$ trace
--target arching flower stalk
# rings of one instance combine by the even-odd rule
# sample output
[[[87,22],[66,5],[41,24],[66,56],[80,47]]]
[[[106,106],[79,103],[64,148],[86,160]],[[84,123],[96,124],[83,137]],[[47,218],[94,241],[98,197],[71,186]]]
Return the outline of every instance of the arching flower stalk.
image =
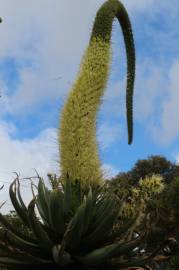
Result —
[[[126,10],[122,4],[117,0],[107,0],[102,6],[97,13],[88,47],[82,61],[79,73],[70,93],[61,115],[61,125],[59,131],[60,157],[60,161],[62,173],[62,178],[65,179],[67,174],[70,176],[70,179],[78,179],[84,187],[100,185],[103,179],[96,138],[96,121],[97,115],[103,94],[106,87],[109,71],[111,56],[111,39],[112,25],[114,18],[117,18],[121,26],[124,38],[127,56],[127,95],[126,100],[128,131],[128,143],[132,143],[133,129],[133,122],[132,118],[133,112],[132,107],[135,72],[135,51],[131,24]]]

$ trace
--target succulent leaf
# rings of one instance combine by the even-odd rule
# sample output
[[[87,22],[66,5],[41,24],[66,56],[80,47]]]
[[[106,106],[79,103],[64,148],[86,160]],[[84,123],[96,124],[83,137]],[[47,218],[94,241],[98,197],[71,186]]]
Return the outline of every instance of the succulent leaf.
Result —
[[[72,194],[71,181],[68,177],[64,185],[64,205],[63,209],[64,211],[64,215],[66,216],[71,212],[72,208]]]
[[[108,209],[108,211],[104,211],[106,214],[104,218],[100,220],[99,221],[98,226],[96,226],[92,232],[87,236],[84,238],[83,243],[87,246],[89,247],[94,245],[94,244],[96,245],[101,241],[104,239],[104,235],[108,235],[110,232],[118,216],[118,210],[116,207],[115,203],[112,203]],[[94,241],[95,238],[95,243]]]
[[[38,186],[38,195],[36,204],[40,209],[41,213],[43,217],[48,217],[48,213],[49,197],[49,193],[47,189],[44,184],[44,183],[40,178]],[[40,208],[39,206],[40,204]]]
[[[28,212],[26,207],[25,204],[24,204],[20,194],[20,189],[19,191],[20,185],[16,178],[10,186],[9,193],[12,203],[15,209],[18,214],[22,219],[27,226],[29,225],[28,220],[28,216],[27,212]],[[17,199],[16,192],[18,193],[18,198]],[[19,201],[18,200],[19,197]],[[20,203],[18,202],[20,201]],[[18,192],[17,191],[18,189]]]
[[[27,236],[29,235],[25,235],[18,230],[18,228],[16,228],[10,224],[4,216],[0,213],[0,222],[5,228],[7,230],[11,232],[18,237],[30,242],[35,243],[36,243],[36,240],[32,237]]]
[[[123,241],[106,246],[105,247],[94,250],[92,252],[81,258],[78,257],[78,259],[86,265],[95,266],[102,264],[103,264],[103,262],[108,260],[111,257],[118,255],[124,254],[128,252],[133,249],[136,245],[140,243],[141,239],[141,238],[128,242],[130,243],[127,243]]]
[[[50,193],[49,208],[49,213],[50,225],[55,234],[57,238],[57,240],[61,239],[64,233],[65,227],[64,215],[63,210],[63,197],[60,191],[59,190],[55,190]]]
[[[57,245],[59,246],[54,246],[52,252],[53,252],[53,256],[54,260],[57,264],[58,265],[63,267],[64,266],[73,264],[73,260],[71,258],[70,254],[66,252],[63,253],[63,256],[60,255],[61,247],[62,246]]]
[[[67,227],[65,235],[65,240],[67,248],[71,250],[74,250],[79,247],[79,246],[83,232],[83,225],[85,221],[84,219],[85,215],[84,216],[85,210],[85,206],[83,203],[78,209],[75,215],[71,220]]]
[[[40,222],[36,217],[34,209],[35,207],[35,199],[33,199],[29,205],[28,210],[29,216],[29,220],[31,227],[37,238],[37,240],[42,249],[44,249],[44,251],[49,252],[47,253],[51,252],[51,250],[53,246],[53,244],[46,232],[43,228],[42,224]]]

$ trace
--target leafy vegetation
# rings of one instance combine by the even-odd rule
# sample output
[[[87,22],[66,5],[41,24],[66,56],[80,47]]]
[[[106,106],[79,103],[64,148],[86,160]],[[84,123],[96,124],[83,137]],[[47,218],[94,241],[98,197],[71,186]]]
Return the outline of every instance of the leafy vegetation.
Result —
[[[78,181],[70,181],[69,175],[64,183],[55,175],[48,174],[51,189],[46,188],[43,180],[39,178],[38,190],[33,190],[33,198],[27,208],[23,202],[20,191],[20,183],[18,178],[13,182],[10,188],[10,194],[12,202],[16,211],[4,216],[0,214],[0,221],[2,225],[0,249],[1,250],[0,263],[10,269],[38,269],[124,269],[132,267],[150,267],[154,270],[161,269],[175,270],[178,265],[178,233],[177,229],[178,225],[178,179],[174,180],[166,189],[165,179],[159,175],[146,176],[145,178],[139,180],[137,185],[128,189],[116,184],[115,192],[110,186],[108,181],[104,186],[94,189],[90,189],[85,194]],[[168,214],[168,220],[164,222]],[[111,186],[115,185],[111,181]],[[164,205],[167,201],[167,207]],[[119,191],[116,193],[117,187]]]
[[[141,222],[146,217],[141,214],[141,207],[128,213],[128,207],[124,202],[114,195],[100,188],[97,190],[89,190],[88,195],[82,194],[79,182],[73,183],[69,179],[61,187],[49,190],[40,178],[37,193],[27,207],[25,205],[22,199],[20,191],[20,184],[18,178],[10,185],[10,194],[12,203],[21,221],[14,215],[6,216],[0,215],[0,221],[5,230],[1,230],[1,236],[0,249],[1,253],[0,260],[1,264],[11,269],[17,269],[21,268],[32,269],[70,269],[90,269],[91,267],[95,269],[122,269],[129,266],[142,265],[151,257],[149,256],[145,257],[140,254],[140,249],[143,248],[143,242],[147,234],[146,229],[138,237],[135,233],[135,229],[140,226]],[[157,185],[157,193],[160,185],[162,189],[162,184]],[[137,254],[133,251],[136,247],[138,250]],[[146,191],[146,184],[142,184],[143,187]],[[13,226],[16,224],[20,226]]]
[[[139,160],[130,171],[125,173],[121,173],[114,178],[110,181],[108,181],[108,186],[112,192],[119,196],[122,194],[129,198],[131,195],[131,190],[135,190],[139,185],[141,181],[147,178],[150,180],[153,173],[159,173],[163,179],[164,187],[162,192],[151,197],[147,204],[147,213],[151,215],[152,224],[151,229],[146,240],[145,247],[146,252],[151,250],[155,247],[159,246],[162,240],[169,239],[169,241],[165,248],[160,251],[160,269],[169,269],[174,270],[178,265],[178,249],[177,245],[178,241],[178,228],[179,214],[178,210],[179,196],[178,198],[179,190],[179,166],[170,162],[165,158],[161,156],[152,156],[145,160]],[[159,262],[153,262],[152,269],[158,269],[159,265]]]

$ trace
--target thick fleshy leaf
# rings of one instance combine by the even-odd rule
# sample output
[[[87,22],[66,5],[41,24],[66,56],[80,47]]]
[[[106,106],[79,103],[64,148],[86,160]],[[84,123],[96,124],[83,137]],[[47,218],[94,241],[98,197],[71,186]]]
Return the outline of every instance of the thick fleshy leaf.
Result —
[[[123,262],[119,259],[115,259],[109,260],[109,262],[107,264],[108,268],[111,269],[115,270],[118,269],[125,269],[131,267],[145,267],[145,264],[148,262],[149,258],[148,256],[142,256],[137,259],[133,258],[133,259],[123,261]]]
[[[105,217],[106,219],[106,215],[108,215],[110,213],[111,209],[115,207],[114,204],[114,200],[113,200],[108,196],[105,197],[107,198],[101,198],[101,199],[96,205],[95,217],[94,219],[93,226],[94,228],[98,227],[98,226]]]
[[[28,210],[21,196],[20,187],[20,182],[18,178],[17,180],[17,193],[19,201],[21,205],[25,212],[26,211],[27,213]]]
[[[80,258],[78,256],[78,260],[84,264],[90,266],[94,266],[102,264],[110,258],[114,256],[120,256],[134,249],[140,243],[143,238],[143,236],[131,241],[130,240],[127,244],[125,241],[123,241],[109,245],[105,247],[97,249],[89,253],[85,256]]]
[[[91,247],[97,245],[100,241],[104,239],[104,235],[108,235],[114,224],[118,216],[118,212],[119,212],[116,206],[115,202],[111,202],[108,206],[104,211],[105,215],[101,215],[102,219],[101,217],[100,221],[98,217],[98,224],[88,236],[83,239],[83,244],[84,242],[85,246]],[[94,240],[95,238],[95,242]]]
[[[80,207],[77,209],[76,213],[72,219],[67,227],[65,235],[65,244],[67,247],[68,248],[74,250],[79,248],[82,237],[85,235],[88,230],[88,229],[93,217],[93,207],[92,209],[93,203],[92,196],[92,192],[90,189],[88,196],[84,200]]]
[[[43,254],[45,253],[43,252],[38,244],[34,244],[30,242],[26,241],[23,239],[18,237],[12,233],[8,231],[7,230],[6,237],[6,241],[13,247],[18,248],[18,249],[28,253],[34,256],[42,258],[47,258],[47,254]]]
[[[72,195],[71,180],[69,179],[67,179],[64,185],[64,206],[63,211],[64,209],[64,214],[67,218],[70,212],[71,214],[72,208]]]
[[[11,201],[16,211],[19,216],[23,221],[26,225],[27,226],[29,226],[28,217],[28,213],[27,209],[24,204],[23,202],[21,205],[22,199],[20,195],[19,184],[20,183],[16,180],[18,179],[15,179],[10,186],[9,190],[9,194],[11,199]],[[17,197],[17,191],[19,196],[20,201],[20,203]],[[18,192],[17,190],[18,188]]]
[[[53,246],[53,244],[46,232],[43,228],[42,224],[41,223],[37,218],[35,214],[34,207],[35,209],[35,199],[33,199],[29,205],[28,210],[29,216],[29,220],[32,230],[36,236],[39,244],[44,251],[50,253]]]
[[[49,192],[47,188],[45,187],[44,183],[40,178],[38,186],[38,194],[36,204],[38,208],[39,212],[44,220],[48,222],[48,213],[49,197]]]
[[[68,249],[74,250],[74,249],[78,248],[78,247],[80,243],[83,232],[84,216],[85,218],[84,212],[85,214],[85,206],[83,203],[78,209],[75,215],[71,220],[68,226],[67,227],[65,234],[65,245],[66,245]]]
[[[50,195],[49,206],[49,218],[51,227],[55,234],[57,238],[57,241],[63,236],[65,228],[65,225],[63,213],[63,197],[61,193],[61,191],[57,190],[53,190],[55,191],[51,191]]]
[[[36,201],[36,205],[41,218],[44,224],[44,225],[49,226],[49,223],[48,216],[45,216],[45,214],[42,208],[41,204],[39,200],[39,197],[37,197]]]
[[[91,188],[86,199],[85,204],[84,220],[83,229],[83,235],[85,235],[89,228],[89,226],[91,223],[93,216],[94,211],[93,196]]]
[[[5,218],[0,212],[0,221],[1,223],[7,230],[11,232],[18,237],[23,239],[24,240],[34,244],[38,243],[37,242],[35,238],[34,240],[34,238],[24,234],[19,231],[17,227],[16,229],[16,227],[11,225],[8,221],[7,218]]]
[[[54,265],[52,261],[45,261],[35,262],[23,261],[19,259],[12,258],[6,257],[2,256],[4,257],[0,257],[0,265],[7,267],[14,270],[15,269],[38,269],[34,267],[38,267],[41,266],[44,264],[43,269],[49,269],[47,268],[45,267],[52,267]]]
[[[63,252],[62,257],[61,254],[61,246],[59,245],[55,246],[54,246],[52,250],[53,258],[56,263],[60,266],[63,267],[67,265],[69,266],[69,265],[73,263],[73,259],[72,261],[70,254],[66,252]]]
[[[41,263],[46,261],[46,262],[50,261],[46,258],[42,258],[38,257],[35,256],[35,257],[24,250],[20,250],[16,245],[15,247],[10,245],[10,243],[6,242],[2,243],[0,243],[0,249],[1,253],[0,254],[0,259],[3,256],[7,256],[11,258],[16,259],[23,261],[36,263],[41,262]]]

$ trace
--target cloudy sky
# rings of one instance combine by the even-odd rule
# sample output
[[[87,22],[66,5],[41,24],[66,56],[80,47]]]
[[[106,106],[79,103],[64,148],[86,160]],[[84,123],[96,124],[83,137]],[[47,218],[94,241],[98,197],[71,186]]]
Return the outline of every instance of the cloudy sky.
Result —
[[[0,10],[3,22],[0,26],[0,144],[0,183],[5,184],[5,188],[1,193],[3,199],[7,197],[7,189],[13,178],[12,172],[16,171],[22,176],[34,176],[34,168],[43,176],[48,172],[59,172],[58,159],[57,129],[61,110],[77,74],[83,53],[88,44],[90,34],[96,12],[104,0],[26,0],[0,0]],[[132,146],[127,146],[127,137],[125,111],[125,90],[126,62],[124,45],[119,25],[114,21],[112,42],[113,46],[113,53],[111,71],[108,85],[98,117],[98,128],[97,133],[100,155],[106,175],[111,176],[118,172],[130,169],[138,159],[142,159],[155,154],[164,155],[173,162],[179,162],[179,62],[179,29],[179,0],[165,0],[161,1],[147,0],[123,0],[131,18],[136,45],[137,65],[134,103],[134,141]],[[28,189],[26,183],[24,190]]]

